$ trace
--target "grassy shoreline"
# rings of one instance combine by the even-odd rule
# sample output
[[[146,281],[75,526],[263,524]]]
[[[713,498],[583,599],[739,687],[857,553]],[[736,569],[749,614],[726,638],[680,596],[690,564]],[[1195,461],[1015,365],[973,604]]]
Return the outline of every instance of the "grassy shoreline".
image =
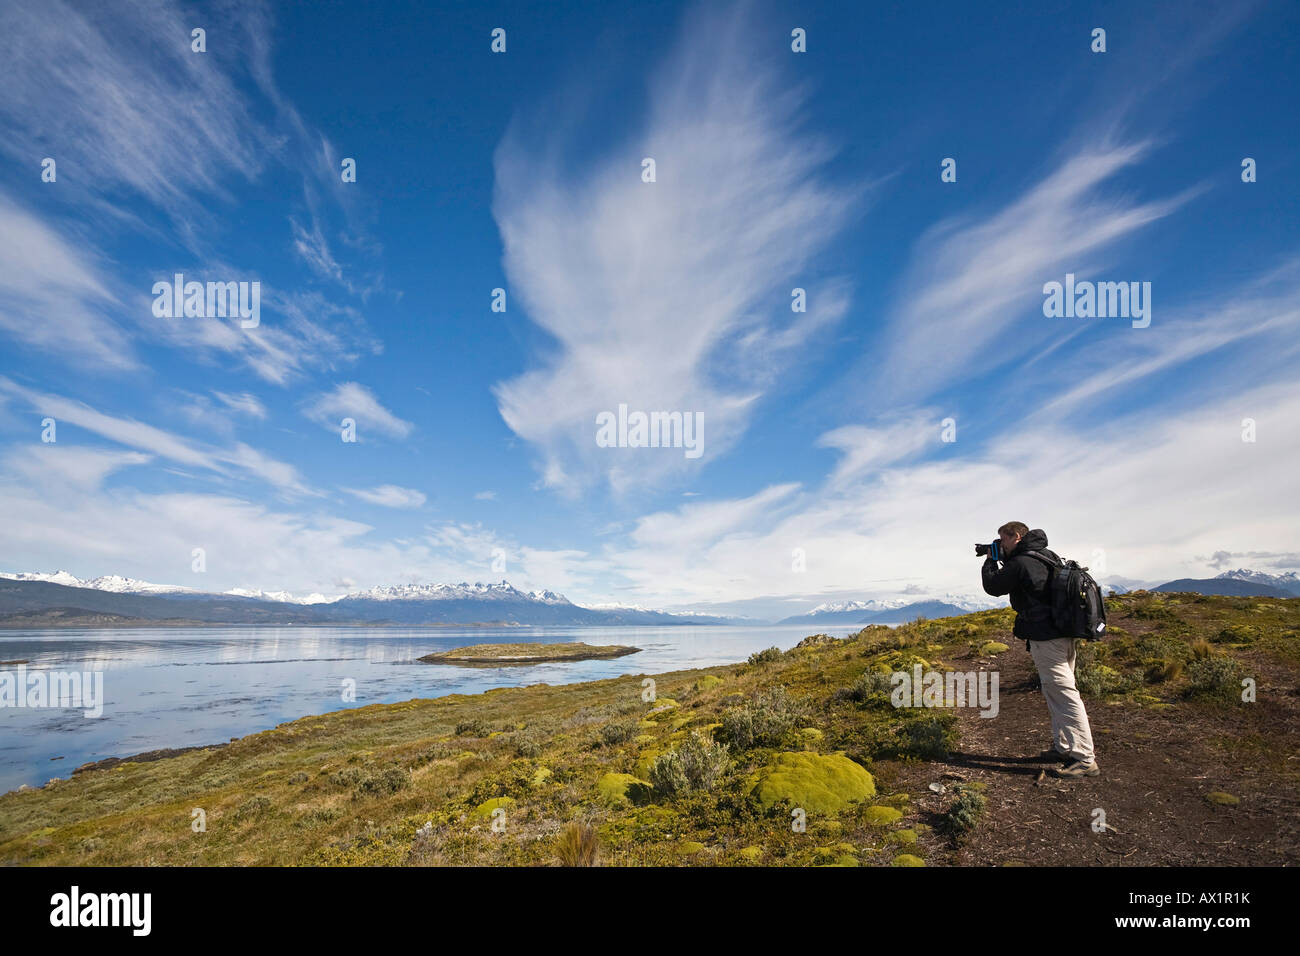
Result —
[[[358,708],[301,718],[223,745],[145,762],[125,761],[35,789],[0,795],[0,863],[12,865],[556,865],[575,833],[586,832],[606,865],[933,865],[949,859],[948,817],[918,811],[917,773],[958,746],[962,725],[952,708],[894,709],[881,692],[890,671],[914,667],[965,670],[993,663],[1010,639],[1011,612],[996,610],[890,628],[874,625],[845,640],[815,635],[788,652],[766,651],[745,663],[655,675],[653,700],[641,674],[555,687],[541,684]],[[1081,654],[1079,680],[1089,706],[1140,709],[1183,721],[1206,712],[1231,726],[1253,716],[1232,701],[1238,675],[1266,665],[1293,681],[1300,668],[1300,601],[1139,594],[1110,599],[1113,637]],[[1264,761],[1272,786],[1295,791],[1296,768]],[[963,798],[974,822],[983,796],[973,785]],[[795,802],[807,812],[804,833],[790,826]]]

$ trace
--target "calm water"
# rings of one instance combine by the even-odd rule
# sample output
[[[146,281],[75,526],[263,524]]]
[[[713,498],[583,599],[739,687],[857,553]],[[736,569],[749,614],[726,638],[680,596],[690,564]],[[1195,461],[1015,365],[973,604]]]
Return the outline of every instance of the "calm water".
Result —
[[[752,652],[774,645],[787,650],[813,630],[801,625],[788,627],[470,628],[466,629],[262,628],[25,630],[0,632],[0,661],[25,659],[28,676],[37,671],[97,671],[103,674],[103,716],[86,718],[83,709],[0,707],[0,793],[25,784],[40,786],[53,777],[69,777],[77,765],[111,756],[124,757],[156,749],[221,743],[301,717],[354,707],[543,682],[554,685],[631,674],[649,674],[744,661]],[[485,669],[419,664],[416,657],[469,644],[526,641],[633,645],[643,651],[617,659]],[[355,679],[356,703],[342,701],[342,681]],[[826,631],[841,637],[860,629],[846,626]],[[17,674],[17,665],[4,664],[0,671]]]

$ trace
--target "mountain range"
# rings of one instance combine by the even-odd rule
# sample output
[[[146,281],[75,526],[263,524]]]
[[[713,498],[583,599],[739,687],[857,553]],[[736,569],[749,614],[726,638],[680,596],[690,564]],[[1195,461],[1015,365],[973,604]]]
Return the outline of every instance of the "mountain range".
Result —
[[[136,622],[312,625],[317,624],[428,625],[485,624],[554,625],[655,625],[743,623],[740,619],[617,607],[586,608],[550,591],[521,592],[507,582],[381,586],[335,598],[296,599],[287,593],[239,590],[219,594],[174,586],[160,585],[114,576],[81,580],[65,571],[50,573],[0,573],[0,621],[9,626],[77,625],[98,626]]]
[[[81,580],[65,570],[53,572],[0,572],[0,625],[8,627],[160,625],[164,624],[359,625],[432,626],[436,625],[625,626],[752,624],[766,623],[741,618],[611,605],[581,606],[550,590],[522,592],[507,582],[379,586],[334,598],[316,594],[298,598],[287,592],[237,589],[218,594],[175,585],[161,585],[116,575]],[[949,594],[937,599],[824,603],[803,614],[787,617],[775,623],[815,627],[907,622],[911,620],[959,615],[1002,603],[973,601]],[[1204,579],[1183,578],[1151,588],[1156,591],[1184,591],[1216,595],[1300,597],[1300,578],[1294,571],[1277,574],[1238,569]]]
[[[1215,580],[1234,579],[1276,588],[1283,591],[1287,591],[1296,596],[1300,596],[1300,576],[1294,571],[1290,571],[1279,574],[1272,574],[1244,569],[1239,569],[1231,571],[1223,572],[1216,576]]]
[[[1156,591],[1188,591],[1207,595],[1260,596],[1286,598],[1300,596],[1300,580],[1294,571],[1280,574],[1271,574],[1243,569],[1238,569],[1221,573],[1212,578],[1204,579],[1177,579],[1150,589]]]
[[[930,618],[959,615],[990,606],[952,598],[945,600],[927,600],[915,602],[895,601],[853,601],[822,604],[807,613],[786,618],[777,623],[784,625],[805,624],[813,626],[832,625],[886,623],[904,623],[920,617]]]

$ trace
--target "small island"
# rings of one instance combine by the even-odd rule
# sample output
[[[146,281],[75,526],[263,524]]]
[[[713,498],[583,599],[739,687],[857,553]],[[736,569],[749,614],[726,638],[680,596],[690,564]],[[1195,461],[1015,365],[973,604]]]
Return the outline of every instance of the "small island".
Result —
[[[500,666],[615,658],[639,652],[640,648],[617,645],[595,646],[580,642],[549,644],[529,643],[479,644],[426,655],[417,659],[423,663],[482,666]]]

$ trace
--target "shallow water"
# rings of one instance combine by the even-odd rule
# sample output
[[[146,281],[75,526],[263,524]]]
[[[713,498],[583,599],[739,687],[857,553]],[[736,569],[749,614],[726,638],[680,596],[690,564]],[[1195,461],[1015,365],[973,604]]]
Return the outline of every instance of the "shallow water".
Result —
[[[800,626],[709,626],[590,628],[258,628],[18,630],[0,632],[0,661],[27,659],[26,674],[56,671],[102,673],[102,716],[88,718],[81,707],[0,707],[0,793],[25,784],[40,786],[53,777],[68,777],[80,764],[113,756],[124,757],[151,750],[221,743],[301,717],[354,707],[536,683],[561,684],[632,674],[649,674],[744,661],[754,651],[773,646],[788,649],[813,630]],[[484,669],[415,663],[423,654],[478,643],[569,642],[634,645],[643,651],[622,658]],[[355,680],[356,702],[344,702],[342,688],[346,679]],[[845,625],[825,632],[842,637],[860,628]],[[17,675],[17,665],[5,664],[0,671]]]

